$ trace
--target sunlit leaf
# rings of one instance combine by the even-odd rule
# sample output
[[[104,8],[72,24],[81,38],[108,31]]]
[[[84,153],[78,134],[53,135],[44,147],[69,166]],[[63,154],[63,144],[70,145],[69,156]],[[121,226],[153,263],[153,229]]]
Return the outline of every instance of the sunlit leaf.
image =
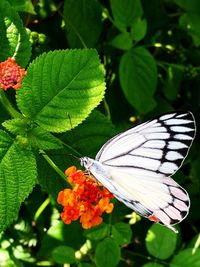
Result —
[[[98,55],[96,51],[92,49],[84,49],[82,50],[66,50],[49,52],[48,54],[45,53],[32,62],[27,71],[27,74],[24,78],[21,89],[17,91],[17,101],[19,108],[24,115],[38,124],[46,130],[54,132],[61,132],[66,131],[80,124],[99,103],[103,98],[105,90],[104,75],[104,69],[100,63]]]
[[[85,240],[82,233],[83,233],[80,223],[75,222],[69,225],[65,225],[62,221],[56,221],[53,226],[50,227],[43,237],[42,242],[42,244],[39,251],[39,255],[45,257],[49,257],[54,249],[59,246],[69,246],[72,248],[77,249],[75,250],[80,249],[80,246],[84,244]]]
[[[1,0],[0,3],[0,27],[1,31],[0,52],[1,50],[0,57],[0,61],[4,61],[5,60],[9,57],[13,57],[16,61],[21,67],[25,67],[28,62],[30,58],[31,52],[31,48],[28,35],[25,28],[24,28],[21,20],[19,16],[16,12],[10,5],[7,1],[3,0]]]
[[[11,142],[11,138],[7,137],[1,130],[0,135],[0,149],[1,153],[0,166],[0,182],[1,186],[0,193],[0,201],[1,205],[0,214],[0,231],[4,230],[17,216],[19,209],[21,204],[30,193],[35,185],[37,176],[36,165],[35,157],[30,149],[22,146],[15,142]]]
[[[34,12],[34,7],[32,2],[30,1],[32,0],[8,0],[12,6],[16,11],[26,12],[32,14],[36,14],[35,10]]]

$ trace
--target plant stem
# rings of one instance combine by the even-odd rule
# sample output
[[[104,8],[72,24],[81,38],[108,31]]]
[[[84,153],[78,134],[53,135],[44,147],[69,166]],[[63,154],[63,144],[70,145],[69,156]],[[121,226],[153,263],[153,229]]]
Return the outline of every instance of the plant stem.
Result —
[[[71,185],[67,182],[67,178],[63,171],[56,165],[46,153],[42,150],[38,151],[41,153],[44,158],[49,164],[60,176],[60,177],[64,179],[67,184],[71,187]]]
[[[12,105],[6,96],[6,95],[3,89],[0,88],[0,100],[2,104],[8,112],[12,117],[17,118],[22,117],[22,116]]]
[[[106,115],[109,120],[111,120],[111,116],[109,107],[105,98],[105,96],[103,100],[105,111],[106,111]]]
[[[200,234],[199,234],[193,248],[192,253],[193,255],[199,247],[200,245]]]
[[[45,209],[49,204],[50,203],[50,199],[48,197],[39,207],[36,212],[34,218],[35,223],[37,221],[39,217]]]
[[[103,15],[108,18],[113,25],[117,28],[118,28],[117,24],[115,22],[112,18],[107,8],[104,8],[103,11]]]
[[[178,69],[182,71],[184,71],[186,67],[183,65],[170,63],[161,61],[157,61],[157,65],[162,66],[160,67],[167,66],[173,66],[173,67]]]
[[[51,266],[55,266],[55,262],[47,261],[40,261],[34,264],[37,266],[46,266],[44,267]]]

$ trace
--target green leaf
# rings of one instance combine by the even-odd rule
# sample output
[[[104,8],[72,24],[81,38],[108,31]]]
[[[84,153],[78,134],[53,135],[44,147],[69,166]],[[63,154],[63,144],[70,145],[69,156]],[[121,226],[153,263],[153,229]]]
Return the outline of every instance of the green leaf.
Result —
[[[153,109],[156,105],[153,95],[156,89],[157,79],[157,70],[155,61],[151,54],[145,48],[140,47],[136,48],[131,49],[123,55],[120,61],[119,72],[119,76],[121,85],[124,93],[129,103],[136,109],[141,113],[146,113]]]
[[[10,257],[9,253],[7,249],[4,249],[0,248],[0,257],[1,261],[0,262],[2,266],[10,267],[14,267],[14,264]],[[18,267],[17,265],[16,267]]]
[[[122,223],[117,223],[112,226],[112,236],[120,246],[121,245],[129,244],[131,240],[132,235],[132,231],[130,225],[126,223],[120,222]]]
[[[132,25],[131,30],[131,36],[133,40],[137,42],[141,40],[145,37],[147,30],[147,21],[144,19],[139,18],[135,19]]]
[[[13,141],[9,134],[8,134],[2,130],[0,130],[0,162],[3,159],[9,149],[13,142]]]
[[[200,21],[200,11],[199,14],[188,13],[184,14],[180,17],[179,23],[181,27],[185,29],[191,36],[193,40],[195,46],[200,46],[200,31],[199,27]]]
[[[27,122],[26,120],[22,118],[23,119],[19,118],[15,118],[13,119],[4,121],[2,124],[8,131],[16,135],[19,134],[25,134],[27,131]]]
[[[0,27],[1,31],[0,40],[0,61],[3,61],[10,57],[14,58],[18,64],[22,67],[25,67],[28,62],[30,58],[31,52],[31,48],[28,35],[25,29],[19,16],[16,12],[10,5],[9,3],[4,0],[0,0]]]
[[[154,262],[150,262],[144,265],[141,266],[143,267],[163,267],[165,266],[158,263]]]
[[[18,106],[22,113],[29,118],[37,123],[46,130],[54,132],[61,132],[66,131],[80,124],[99,103],[103,98],[105,90],[104,75],[104,71],[103,67],[100,63],[96,50],[90,49],[85,49],[81,50],[66,50],[50,52],[47,54],[45,53],[32,62],[27,71],[27,75],[23,79],[22,87],[17,92],[17,100]]]
[[[110,44],[114,47],[118,48],[119,49],[126,50],[130,49],[132,45],[132,41],[130,33],[126,32],[122,33],[121,33],[111,40]]]
[[[131,27],[135,19],[142,16],[143,15],[143,11],[142,7],[141,2],[140,0],[122,0],[124,1],[118,0],[110,0],[111,8],[114,19],[115,24],[118,28],[118,29],[122,31],[122,32],[127,31],[128,27]]]
[[[34,14],[35,16],[36,12],[34,11],[34,7],[31,1],[32,0],[8,0],[8,1],[13,8],[17,11],[26,12],[32,14]]]
[[[51,149],[59,149],[63,147],[62,143],[59,139],[55,137],[51,134],[43,129],[39,127],[36,127],[28,131],[28,133],[27,137],[31,145],[36,147],[40,149],[48,150]]]
[[[183,71],[178,68],[178,66],[172,64],[168,67],[167,71],[167,75],[166,79],[164,83],[163,91],[166,98],[170,100],[176,100],[177,98],[178,93],[180,88],[180,84],[182,80],[183,75]]]
[[[101,224],[95,227],[93,227],[89,229],[84,231],[84,233],[88,239],[95,240],[101,240],[107,236],[109,232],[110,226],[108,224],[102,223]]]
[[[106,238],[98,244],[95,253],[95,262],[97,266],[98,267],[116,267],[120,260],[120,249],[116,242],[111,238]]]
[[[196,46],[200,46],[200,32],[199,28],[200,18],[200,1],[198,0],[193,0],[189,1],[185,0],[175,0],[175,3],[185,10],[187,12],[181,16],[180,17],[179,22],[180,26],[186,30],[191,36],[193,39],[193,41]]]
[[[178,254],[174,256],[170,264],[170,267],[199,267],[200,265],[200,249],[198,248],[195,253],[193,253],[193,249],[189,248],[184,250],[183,250],[178,253]]]
[[[72,1],[74,0],[65,1],[64,8],[64,18],[66,26],[67,33],[67,37],[69,44],[72,48],[81,48],[86,45],[87,47],[94,47],[98,39],[101,32],[102,24],[101,19],[102,21],[101,15],[102,11],[101,6],[97,0],[80,0]],[[85,45],[83,45],[83,41],[84,43]]]
[[[191,1],[185,0],[174,0],[175,3],[187,11],[192,13],[196,13],[198,14],[200,10],[200,4],[199,0],[189,0]]]
[[[92,157],[94,157],[103,144],[116,134],[116,132],[112,123],[102,114],[98,111],[94,110],[86,120],[80,125],[71,131],[69,131],[66,133],[62,134],[61,139],[64,142],[80,153],[80,154],[85,155]]]
[[[36,126],[31,126],[27,120],[23,118],[13,118],[15,119],[7,120],[3,123],[2,124],[7,130],[16,135],[22,135],[21,138],[25,137],[27,141],[31,144],[31,146],[46,150],[51,149],[59,149],[63,146],[61,141],[48,132],[41,128]],[[16,137],[19,139],[20,137],[21,136]]]
[[[55,262],[62,264],[67,263],[72,264],[76,262],[75,254],[75,250],[72,248],[68,246],[59,246],[55,248],[52,252],[52,256]]]
[[[3,147],[4,155],[0,162],[0,182],[1,186],[0,193],[0,203],[1,207],[0,212],[0,231],[4,230],[17,216],[18,211],[21,203],[29,194],[32,190],[36,182],[37,175],[36,166],[36,162],[32,151],[24,148],[15,143],[10,144],[9,140],[7,147],[8,149],[5,154],[5,143],[0,142],[0,152]],[[0,140],[4,139],[4,136],[0,135]]]
[[[200,233],[196,234],[190,241],[187,245],[187,248],[193,248],[193,252],[194,251],[198,248],[200,247]]]
[[[31,263],[35,262],[35,258],[31,255],[31,251],[29,251],[24,247],[23,246],[18,244],[18,246],[14,247],[13,245],[13,253],[14,257],[11,256],[12,260],[13,258],[14,263],[14,267],[24,267],[24,266],[23,262],[27,262]],[[5,266],[7,267],[7,265]]]
[[[84,244],[85,240],[83,236],[83,230],[79,222],[73,222],[73,223],[69,225],[65,225],[62,221],[57,221],[54,225],[49,228],[49,229],[43,237],[41,244],[42,244],[40,248],[39,255],[41,257],[49,257],[54,249],[58,246],[64,245],[76,249],[74,250],[80,249],[80,247]]]
[[[159,259],[166,259],[170,257],[173,253],[176,247],[177,239],[178,235],[171,230],[165,227],[158,224],[153,224],[148,231],[147,234],[145,241],[146,243],[146,247],[149,253],[155,257]]]
[[[94,265],[88,263],[80,262],[78,265],[78,267],[94,267]]]

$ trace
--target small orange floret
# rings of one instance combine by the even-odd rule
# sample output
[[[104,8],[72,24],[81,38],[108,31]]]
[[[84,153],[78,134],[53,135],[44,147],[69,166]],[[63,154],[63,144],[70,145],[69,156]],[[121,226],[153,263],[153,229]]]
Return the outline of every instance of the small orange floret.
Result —
[[[67,168],[65,171],[66,176],[71,176],[76,173],[77,169],[75,166],[70,166],[72,167]]]
[[[72,166],[65,171],[69,181],[72,186],[72,189],[64,189],[63,191],[59,192],[57,201],[64,207],[61,217],[64,223],[68,224],[75,220],[80,219],[83,228],[87,229],[99,224],[102,222],[102,217],[103,212],[110,213],[112,212],[114,205],[110,201],[114,196],[105,188],[97,184],[94,179],[87,175],[81,170],[77,170],[75,166]]]
[[[0,63],[0,87],[4,90],[6,90],[11,87],[15,90],[19,89],[21,86],[22,79],[26,74],[25,69],[20,67],[15,61],[14,59],[10,58],[9,58],[5,61]]]
[[[68,181],[72,184],[72,183],[77,184],[81,184],[85,183],[86,178],[84,174],[81,170],[77,170],[75,166],[72,166],[68,168],[65,172],[66,176],[68,177]]]
[[[77,201],[77,197],[75,193],[70,189],[64,189],[63,191],[59,192],[57,202],[62,205],[65,206],[69,205],[70,206],[74,206],[74,205]]]
[[[80,211],[79,212],[79,207],[77,206],[72,206],[74,207],[69,206],[65,206],[63,212],[61,213],[61,217],[63,221],[65,224],[69,224],[73,221],[77,220],[78,219],[80,215],[79,213]]]
[[[102,211],[106,211],[107,213],[111,213],[114,207],[113,203],[110,203],[110,199],[107,197],[103,198],[99,201],[99,207]]]

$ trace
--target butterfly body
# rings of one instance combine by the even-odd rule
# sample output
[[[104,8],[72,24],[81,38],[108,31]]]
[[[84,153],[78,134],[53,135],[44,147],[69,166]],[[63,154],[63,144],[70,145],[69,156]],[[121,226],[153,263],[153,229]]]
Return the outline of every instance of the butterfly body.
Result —
[[[81,164],[119,200],[142,216],[165,225],[175,231],[176,231],[171,225],[181,222],[188,214],[190,203],[189,197],[186,191],[169,176],[173,174],[178,170],[187,154],[195,134],[195,125],[192,113],[178,113],[169,113],[135,127],[114,137],[104,144],[96,156],[95,160],[87,157],[81,158]]]

